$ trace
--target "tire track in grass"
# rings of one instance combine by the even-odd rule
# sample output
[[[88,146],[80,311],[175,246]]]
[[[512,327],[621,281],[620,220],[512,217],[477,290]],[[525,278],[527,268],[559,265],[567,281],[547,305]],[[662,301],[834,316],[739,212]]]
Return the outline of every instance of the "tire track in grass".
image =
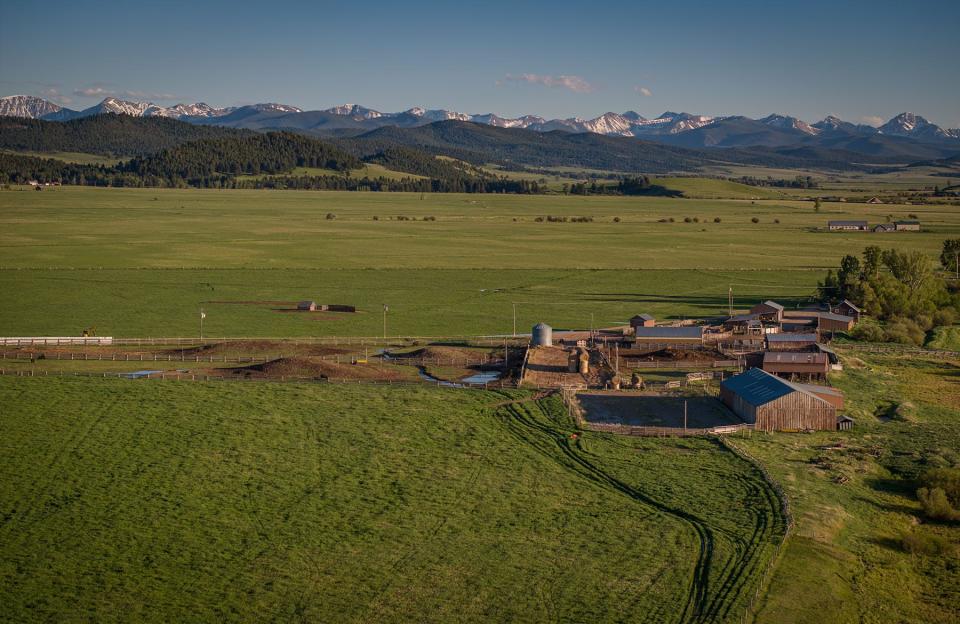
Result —
[[[696,535],[699,543],[698,552],[686,598],[678,622],[700,622],[708,595],[708,578],[714,552],[714,537],[712,529],[696,516],[687,512],[667,506],[618,479],[584,457],[571,445],[567,433],[544,423],[530,413],[529,403],[514,402],[501,407],[507,417],[502,419],[508,428],[518,439],[567,469],[605,488],[617,492],[654,511],[676,518],[691,528]],[[531,403],[543,414],[543,408],[541,402]]]

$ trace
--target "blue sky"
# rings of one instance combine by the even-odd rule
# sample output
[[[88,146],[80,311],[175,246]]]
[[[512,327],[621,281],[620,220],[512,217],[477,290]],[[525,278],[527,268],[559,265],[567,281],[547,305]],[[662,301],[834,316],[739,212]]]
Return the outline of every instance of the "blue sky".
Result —
[[[886,119],[907,109],[947,127],[960,127],[960,2],[953,0],[901,2],[628,2],[624,3],[550,2],[295,2],[101,2],[49,0],[36,15],[0,21],[0,93],[41,95],[73,108],[89,107],[107,95],[166,103],[204,101],[217,106],[276,101],[314,110],[353,101],[386,112],[417,106],[513,116],[532,112],[549,117],[594,116],[609,111],[634,110],[648,117],[669,110],[708,114],[743,114],[755,117],[781,111],[813,122],[831,113],[851,121]]]

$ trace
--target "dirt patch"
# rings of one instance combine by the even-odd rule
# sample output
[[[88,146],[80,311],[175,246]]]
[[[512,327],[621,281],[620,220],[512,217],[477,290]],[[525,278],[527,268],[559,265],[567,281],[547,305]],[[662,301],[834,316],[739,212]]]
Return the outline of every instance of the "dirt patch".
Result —
[[[637,426],[684,428],[684,406],[686,402],[687,420],[687,428],[709,428],[718,426],[738,424],[742,421],[725,408],[719,400],[711,397],[669,397],[629,394],[579,393],[577,398],[584,411],[584,417],[588,422]]]
[[[306,357],[292,357],[273,360],[260,364],[228,369],[231,374],[248,377],[272,378],[291,377],[330,379],[384,380],[393,381],[411,380],[416,378],[416,370],[410,367],[398,367],[387,364],[373,363],[368,364],[330,361]]]
[[[258,354],[319,356],[348,354],[358,352],[355,347],[351,348],[308,344],[300,344],[289,342],[258,340],[215,343],[197,346],[184,349],[178,348],[171,348],[160,352],[164,354],[178,355],[182,353],[188,356],[198,356],[253,355]]]
[[[680,349],[669,347],[653,350],[633,349],[620,351],[621,357],[648,361],[673,362],[711,362],[728,358],[715,349],[703,348]]]

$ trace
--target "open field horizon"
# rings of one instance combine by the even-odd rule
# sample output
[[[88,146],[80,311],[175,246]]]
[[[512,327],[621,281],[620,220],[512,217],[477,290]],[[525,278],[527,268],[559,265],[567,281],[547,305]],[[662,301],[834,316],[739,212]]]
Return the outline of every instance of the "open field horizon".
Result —
[[[101,334],[121,336],[196,335],[200,307],[209,313],[204,330],[210,336],[383,335],[381,306],[389,305],[388,336],[512,334],[515,303],[518,333],[543,320],[562,328],[621,324],[639,311],[674,320],[726,313],[728,288],[733,290],[735,308],[745,308],[767,297],[798,305],[814,293],[816,284],[844,253],[857,253],[868,245],[922,250],[934,258],[944,238],[960,235],[960,216],[948,207],[824,203],[817,213],[810,202],[603,197],[79,188],[63,187],[42,192],[0,191],[0,286],[7,294],[0,303],[6,334],[70,335],[94,325]],[[890,214],[899,219],[917,213],[926,231],[888,235],[821,231],[829,219],[860,218],[880,223]],[[358,314],[289,315],[279,313],[271,303],[307,300],[358,306]],[[593,218],[587,223],[534,221],[550,216]]]

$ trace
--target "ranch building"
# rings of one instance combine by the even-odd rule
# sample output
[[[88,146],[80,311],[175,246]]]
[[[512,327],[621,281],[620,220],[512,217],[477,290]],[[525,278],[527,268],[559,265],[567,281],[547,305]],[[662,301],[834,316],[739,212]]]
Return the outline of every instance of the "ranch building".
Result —
[[[862,311],[859,307],[849,300],[846,299],[838,305],[834,310],[835,313],[854,318],[855,322],[859,322]]]
[[[639,327],[635,328],[634,342],[646,344],[703,344],[703,326],[681,326],[679,327]]]
[[[919,220],[901,220],[894,223],[896,231],[921,231],[921,226]]]
[[[838,424],[836,407],[810,390],[808,386],[793,383],[754,367],[743,373],[730,378],[721,383],[721,400],[746,423],[753,424],[756,430],[769,431],[835,430]]]
[[[794,351],[799,352],[816,350],[818,337],[816,333],[780,333],[766,335],[766,347],[768,351]]]
[[[317,304],[313,301],[302,301],[298,303],[297,309],[301,311],[317,311]]]
[[[762,367],[764,371],[790,379],[805,378],[809,379],[820,378],[825,378],[830,368],[830,361],[826,353],[802,352],[768,351],[763,355]]]
[[[784,324],[795,321],[812,321],[812,325],[822,331],[851,331],[856,321],[855,317],[830,312],[815,310],[796,310],[785,312]]]
[[[630,319],[630,324],[633,329],[640,327],[655,327],[655,319],[652,315],[644,313],[635,316]]]
[[[896,231],[896,226],[892,223],[882,223],[884,224],[879,224],[873,227],[872,230],[875,233],[892,233]]]
[[[851,220],[833,220],[828,222],[828,229],[831,231],[867,231],[868,227],[867,221]]]
[[[783,306],[771,300],[767,300],[762,303],[758,304],[751,308],[750,313],[758,315],[759,319],[763,321],[770,321],[779,323],[783,319],[784,308]]]

